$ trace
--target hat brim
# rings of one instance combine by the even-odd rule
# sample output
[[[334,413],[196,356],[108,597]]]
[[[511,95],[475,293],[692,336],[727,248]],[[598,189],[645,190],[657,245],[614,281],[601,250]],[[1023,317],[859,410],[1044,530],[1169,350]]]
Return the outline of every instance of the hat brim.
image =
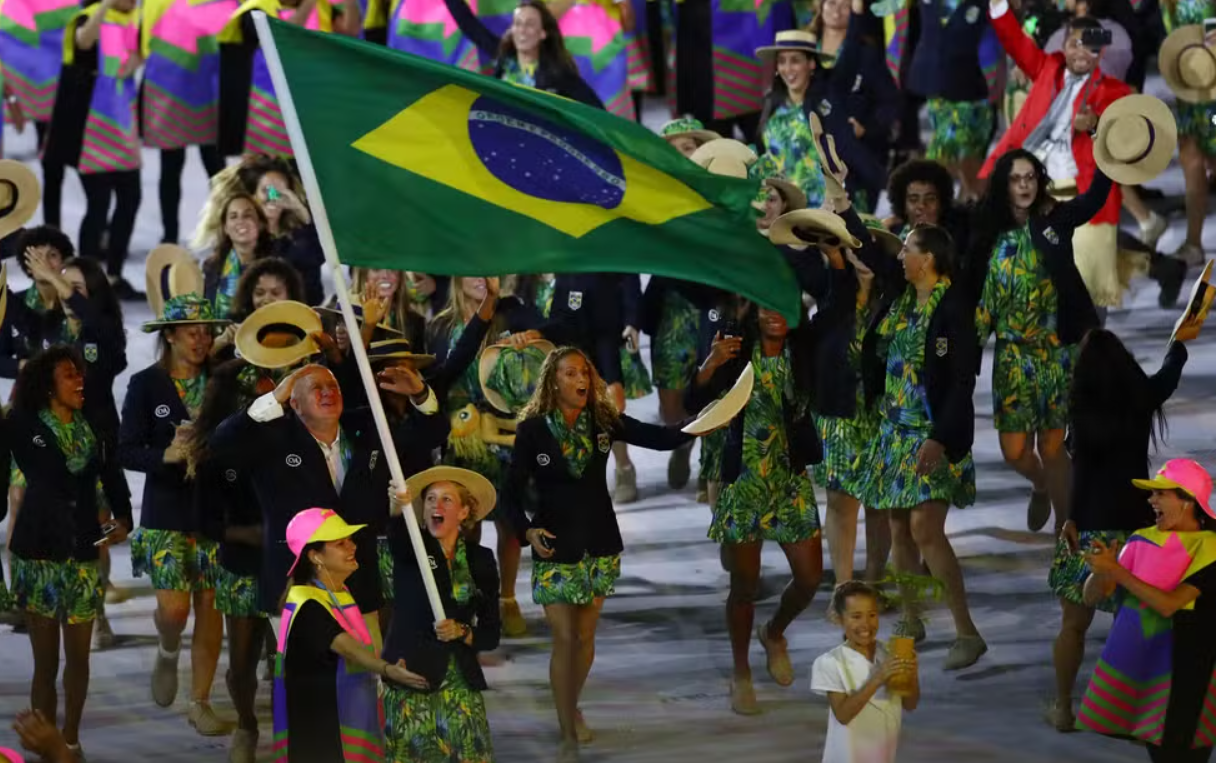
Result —
[[[757,161],[758,157],[749,147],[738,141],[727,138],[720,138],[703,144],[688,158],[701,166],[708,169],[715,159],[729,159],[743,164],[745,168]]]
[[[367,527],[366,524],[349,525],[339,516],[335,514],[321,524],[308,540],[305,546],[311,543],[336,541],[351,537],[359,531]],[[286,576],[291,577],[302,556],[297,555]],[[331,522],[336,518],[339,522]]]
[[[415,369],[422,369],[428,367],[434,363],[436,359],[436,355],[424,354],[418,354],[410,352],[403,351],[379,355],[369,356],[369,362],[373,364],[390,360],[399,359],[411,360]]]
[[[766,178],[763,182],[766,186],[774,188],[781,196],[785,204],[785,213],[807,208],[807,196],[796,184],[780,178]],[[759,209],[763,209],[763,203],[757,202],[752,205]]]
[[[397,336],[404,336],[404,332],[389,325],[384,323],[377,323],[375,327],[377,331],[384,331]],[[316,311],[338,316],[342,316],[341,308],[329,306],[315,306],[311,308]],[[361,316],[356,316],[360,325],[364,324]]]
[[[493,485],[485,476],[470,470],[448,466],[436,466],[416,474],[406,479],[406,486],[412,496],[412,504],[420,525],[425,524],[422,516],[426,491],[429,486],[438,482],[449,482],[461,485],[469,492],[478,505],[470,513],[470,518],[475,522],[482,521],[496,506],[497,494]]]
[[[666,140],[670,141],[676,138],[685,137],[691,138],[699,144],[703,144],[715,140],[720,140],[723,136],[716,132],[707,130],[688,130],[690,131],[679,132],[661,136]]]
[[[746,405],[750,399],[754,386],[755,373],[752,363],[748,362],[729,391],[719,399],[708,404],[691,423],[682,428],[683,433],[699,436],[707,434],[729,424]]]
[[[209,324],[215,326],[226,326],[232,322],[226,319],[193,319],[191,320],[161,320],[146,322],[141,325],[141,330],[145,333],[154,333],[165,328],[187,325],[198,325]]]
[[[1192,46],[1205,44],[1203,25],[1194,24],[1180,27],[1169,34],[1160,47],[1158,55],[1158,65],[1161,75],[1167,86],[1179,100],[1191,103],[1202,103],[1216,100],[1216,83],[1207,88],[1195,88],[1186,84],[1179,70],[1179,64],[1183,51]]]
[[[12,207],[0,217],[0,238],[3,238],[20,229],[33,217],[39,206],[41,199],[40,185],[35,174],[23,163],[13,160],[0,160],[0,183],[12,186],[15,201]]]
[[[833,213],[820,209],[804,209],[782,214],[770,227],[770,242],[779,245],[812,245],[818,242],[800,239],[794,232],[800,228],[816,230],[839,238],[845,247],[858,250],[862,245],[861,241],[850,233],[843,219]]]
[[[1214,514],[1209,502],[1199,498],[1184,486],[1160,476],[1150,479],[1133,479],[1132,484],[1136,487],[1145,490],[1181,490],[1197,502],[1208,516],[1216,520],[1216,514]]]
[[[145,261],[145,288],[148,304],[154,315],[161,316],[166,301],[172,297],[190,293],[203,294],[205,289],[205,280],[199,263],[187,250],[175,244],[160,244],[151,251]],[[172,282],[168,285],[170,293],[166,293],[161,289],[165,269],[176,268],[171,274]]]
[[[236,332],[235,345],[242,359],[259,368],[275,369],[288,367],[322,351],[311,335],[323,330],[319,316],[311,307],[299,302],[287,300],[269,304],[255,311],[244,320]],[[296,344],[284,347],[267,347],[258,338],[263,329],[277,324],[291,326],[298,329],[304,334],[304,338]]]
[[[487,383],[502,350],[510,345],[506,343],[498,343],[487,347],[482,352],[478,362],[478,374],[479,384],[486,401],[499,412],[511,414],[517,413],[499,392],[490,387]],[[534,339],[527,342],[525,346],[533,346],[540,347],[548,357],[556,348],[552,342],[544,339]]]
[[[836,55],[826,53],[821,50],[789,45],[775,45],[765,46],[755,49],[755,56],[763,62],[768,63],[775,59],[777,54],[784,51],[798,52],[803,53],[810,57],[816,58],[819,62],[828,61],[835,61]]]
[[[898,256],[904,247],[904,241],[897,235],[884,228],[880,229],[876,228],[870,228],[869,232],[875,241],[885,254],[892,257]]]
[[[1114,182],[1125,185],[1139,185],[1155,179],[1166,169],[1173,157],[1178,143],[1177,125],[1172,112],[1165,103],[1152,96],[1133,94],[1124,97],[1108,106],[1100,118],[1093,144],[1093,155],[1096,165]],[[1126,117],[1140,117],[1148,120],[1153,126],[1153,141],[1146,155],[1134,163],[1123,163],[1113,158],[1106,144],[1110,130],[1117,120]]]

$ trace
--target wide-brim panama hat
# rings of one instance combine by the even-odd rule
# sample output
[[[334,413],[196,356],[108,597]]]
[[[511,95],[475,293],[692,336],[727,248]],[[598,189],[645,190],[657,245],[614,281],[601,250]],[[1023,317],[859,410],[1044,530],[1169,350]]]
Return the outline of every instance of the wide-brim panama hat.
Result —
[[[807,204],[806,194],[795,184],[781,177],[768,177],[763,180],[763,186],[775,189],[785,202],[785,212],[793,211],[806,208]],[[757,209],[764,210],[764,201],[755,201],[752,206]]]
[[[808,231],[839,239],[841,246],[853,249],[861,248],[861,242],[849,232],[843,219],[834,213],[821,209],[803,209],[783,214],[771,225],[769,238],[774,244],[792,246],[819,245],[821,238],[807,236]]]
[[[258,368],[274,369],[289,367],[321,351],[312,335],[323,330],[320,318],[312,308],[300,302],[285,300],[266,305],[256,310],[243,321],[236,333],[235,344],[240,357]]]
[[[1100,118],[1093,144],[1093,157],[1098,167],[1115,182],[1124,185],[1138,185],[1151,181],[1161,174],[1169,164],[1176,150],[1178,141],[1177,127],[1173,114],[1167,105],[1155,97],[1137,94],[1126,96],[1108,106]]]
[[[748,178],[748,168],[759,159],[753,150],[741,142],[727,138],[718,138],[702,145],[688,158],[711,173],[741,178]]]
[[[904,244],[903,239],[886,228],[880,219],[871,215],[860,216],[873,238],[887,256],[897,256],[903,248]]]
[[[1210,503],[1212,488],[1212,480],[1210,474],[1198,463],[1189,459],[1173,459],[1164,464],[1153,479],[1132,479],[1133,485],[1144,490],[1166,490],[1181,489],[1193,498],[1209,517],[1216,518]]]
[[[734,418],[749,402],[754,385],[755,372],[752,363],[748,362],[734,384],[728,392],[717,400],[710,402],[691,423],[682,428],[683,433],[699,436],[710,433],[730,423]]]
[[[1158,57],[1158,66],[1162,76],[1169,88],[1179,100],[1192,103],[1201,103],[1216,100],[1216,51],[1206,45],[1203,25],[1195,24],[1180,27],[1169,34],[1160,47]]]
[[[309,543],[334,541],[350,537],[368,525],[350,525],[333,510],[316,508],[311,508],[299,512],[293,517],[286,528],[285,537],[288,547],[295,558],[287,574],[291,576],[300,561],[303,550]]]
[[[372,342],[367,350],[368,360],[372,363],[397,359],[409,360],[415,369],[422,369],[434,363],[436,359],[435,355],[414,353],[408,340],[404,338],[394,338],[381,341]]]
[[[0,239],[20,229],[32,218],[38,208],[41,197],[39,183],[34,173],[22,163],[12,160],[0,160]]]
[[[470,510],[469,519],[475,522],[479,521],[489,514],[496,504],[497,494],[493,485],[485,476],[470,470],[448,466],[436,466],[413,475],[406,480],[406,486],[410,493],[413,506],[420,523],[424,521],[422,516],[425,503],[425,494],[428,487],[436,482],[449,482],[463,486],[478,504]]]
[[[809,32],[801,30],[786,30],[777,33],[773,45],[765,46],[755,49],[755,55],[763,61],[768,62],[774,59],[780,51],[795,51],[800,52],[823,61],[835,60],[835,56],[827,53],[822,50],[815,35]]]
[[[217,327],[228,325],[231,321],[214,317],[211,302],[198,294],[193,293],[175,296],[166,302],[157,320],[146,322],[140,327],[144,333],[153,333],[162,329],[182,325],[208,324]]]
[[[205,280],[198,262],[186,249],[174,244],[161,244],[150,252],[145,262],[145,280],[147,299],[153,315],[160,316],[166,303],[174,297],[189,294],[203,294],[205,290]]]
[[[486,401],[498,411],[513,414],[522,409],[531,398],[539,378],[539,372],[545,358],[556,349],[552,342],[542,339],[530,340],[523,348],[515,348],[505,343],[490,345],[483,350],[479,359],[478,372],[479,383]]]
[[[705,129],[702,123],[696,118],[685,116],[668,121],[660,130],[661,137],[668,140],[678,137],[690,137],[699,144],[723,138],[718,132]]]

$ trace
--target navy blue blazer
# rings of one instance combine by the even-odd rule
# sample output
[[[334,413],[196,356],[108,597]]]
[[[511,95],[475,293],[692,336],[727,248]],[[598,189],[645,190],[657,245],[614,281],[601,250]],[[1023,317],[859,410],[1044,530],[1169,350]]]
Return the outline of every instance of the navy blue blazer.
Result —
[[[989,87],[979,62],[979,43],[985,31],[989,26],[988,3],[983,0],[963,0],[943,26],[942,0],[920,0],[920,36],[914,51],[905,86],[908,91],[925,98],[939,98],[951,102],[967,102],[986,101],[989,96]]]
[[[538,329],[545,338],[559,346],[572,345],[581,348],[591,359],[606,384],[622,381],[620,350],[623,342],[622,334],[626,326],[639,327],[641,298],[640,278],[633,274],[599,273],[585,274],[557,274],[554,286],[553,302],[548,320]]]
[[[102,537],[96,488],[99,478],[113,517],[131,529],[132,509],[125,479],[111,449],[98,437],[96,451],[84,469],[78,475],[69,472],[64,455],[57,445],[54,433],[39,417],[15,411],[3,422],[4,439],[28,482],[24,498],[16,518],[10,546],[12,553],[26,559],[64,561],[70,558],[79,561],[94,561],[98,559],[98,548],[93,544]]]
[[[340,493],[336,490],[317,441],[289,408],[282,417],[265,423],[254,421],[244,409],[223,420],[208,443],[218,468],[225,469],[234,464],[248,471],[262,512],[264,540],[259,595],[263,611],[274,612],[286,584],[293,557],[284,540],[287,525],[297,512],[310,508],[333,509],[348,522],[371,524],[354,536],[359,567],[347,583],[362,612],[377,611],[384,603],[379,577],[375,537],[388,519],[388,471],[378,434],[368,409],[350,410],[343,414],[341,427],[351,451]],[[430,451],[447,438],[448,422],[442,414],[428,416],[411,407],[404,421],[390,422],[394,427],[394,439],[406,476],[430,465]]]
[[[196,476],[192,483],[196,515],[201,519],[203,535],[219,543],[219,561],[226,570],[237,576],[258,576],[261,568],[261,547],[226,540],[225,534],[226,528],[258,525],[262,524],[262,514],[249,473],[230,463],[221,466],[212,458],[198,465]]]
[[[146,473],[141,508],[141,528],[193,532],[202,530],[200,518],[195,514],[192,488],[188,482],[184,463],[164,463],[164,453],[174,438],[177,426],[191,418],[167,370],[155,363],[130,378],[124,402],[118,440],[118,461],[124,469]]]

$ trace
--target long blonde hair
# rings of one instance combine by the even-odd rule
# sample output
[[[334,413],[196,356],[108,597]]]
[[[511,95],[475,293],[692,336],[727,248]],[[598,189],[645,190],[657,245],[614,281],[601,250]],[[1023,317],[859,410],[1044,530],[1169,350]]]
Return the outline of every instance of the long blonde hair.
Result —
[[[455,276],[451,278],[446,305],[431,321],[431,331],[449,336],[457,325],[464,326],[472,315],[476,313],[480,305],[463,293],[463,284],[465,277]],[[496,340],[493,331],[488,331],[482,343],[483,347]]]
[[[409,314],[413,309],[410,298],[407,282],[408,274],[404,271],[397,271],[400,276],[386,319],[392,327],[404,332],[409,328]],[[352,292],[361,298],[367,283],[370,269],[357,267],[352,269]],[[419,347],[414,349],[419,352]]]
[[[542,366],[533,396],[519,414],[519,420],[543,416],[558,408],[558,389],[556,377],[559,364],[563,359],[578,354],[586,361],[591,378],[589,407],[597,429],[601,431],[610,431],[616,428],[620,419],[620,414],[607,390],[606,385],[593,363],[581,349],[569,345],[557,349],[547,356]]]

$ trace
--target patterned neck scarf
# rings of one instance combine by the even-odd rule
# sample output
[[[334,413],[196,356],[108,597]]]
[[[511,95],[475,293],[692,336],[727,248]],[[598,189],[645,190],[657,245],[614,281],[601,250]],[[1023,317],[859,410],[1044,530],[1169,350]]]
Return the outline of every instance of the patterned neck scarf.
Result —
[[[501,79],[507,82],[521,86],[536,88],[536,63],[526,64],[521,64],[517,58],[512,57],[505,60]]]
[[[226,257],[222,265],[214,301],[215,314],[219,319],[228,317],[235,299],[237,288],[244,266],[238,254],[233,249]]]
[[[551,279],[545,280],[543,279],[538,281],[535,297],[535,306],[544,318],[548,318],[551,312],[555,289],[555,279]]]
[[[191,418],[196,418],[202,403],[207,381],[207,373],[202,373],[191,379],[173,379],[174,385],[179,396],[186,408]]]
[[[476,590],[468,561],[465,539],[462,535],[457,541],[453,555],[448,561],[451,579],[453,600],[461,604],[468,602],[473,596]]]
[[[590,414],[585,408],[579,415],[572,428],[568,428],[560,410],[555,408],[546,415],[546,422],[550,431],[559,444],[570,475],[579,479],[592,456],[591,420]]]
[[[920,357],[923,358],[923,338],[927,330],[928,322],[925,318],[933,315],[938,305],[952,282],[943,276],[935,286],[929,298],[923,305],[917,304],[917,293],[914,287],[908,286],[880,322],[877,330],[880,338],[880,346],[887,344],[894,333],[911,328],[922,338],[916,343],[920,348]]]
[[[449,411],[459,409],[470,403],[480,403],[484,401],[484,397],[479,378],[479,363],[470,363],[449,391],[447,408]],[[449,338],[449,353],[457,344],[465,331],[465,324],[454,321]]]
[[[75,342],[79,333],[79,323],[73,326],[74,322],[63,315],[59,326],[58,335],[54,337],[47,337],[42,348],[31,348],[31,352],[40,349],[45,349],[49,344],[60,343],[70,344]],[[39,316],[46,316],[51,309],[43,300],[36,286],[32,286],[24,293],[24,305]]]
[[[54,433],[58,447],[64,455],[68,470],[73,474],[79,474],[86,466],[95,453],[97,441],[92,429],[82,415],[74,413],[71,421],[64,423],[48,407],[39,411],[39,418]]]

